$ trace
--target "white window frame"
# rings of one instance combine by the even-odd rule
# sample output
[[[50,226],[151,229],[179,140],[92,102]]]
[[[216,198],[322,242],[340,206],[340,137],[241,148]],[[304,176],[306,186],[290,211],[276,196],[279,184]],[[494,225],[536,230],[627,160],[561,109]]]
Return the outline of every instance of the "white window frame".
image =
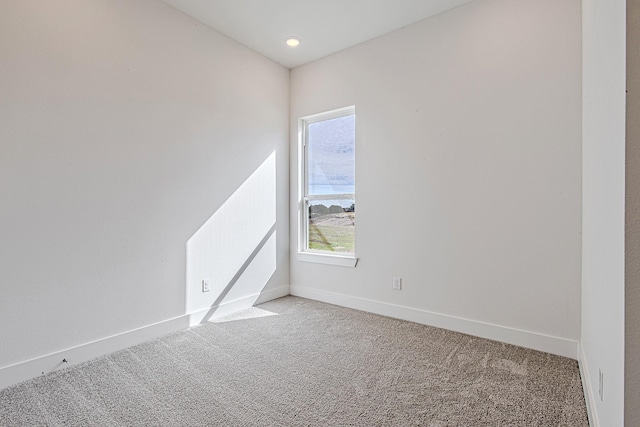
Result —
[[[308,248],[309,203],[314,200],[355,200],[355,192],[351,193],[323,195],[308,195],[308,158],[307,143],[309,136],[309,125],[315,123],[351,115],[355,115],[355,106],[350,106],[300,118],[298,130],[299,138],[299,180],[298,184],[299,192],[298,214],[299,225],[298,229],[299,239],[297,259],[301,261],[311,262],[349,267],[355,267],[358,260],[355,253],[338,253],[313,249]]]

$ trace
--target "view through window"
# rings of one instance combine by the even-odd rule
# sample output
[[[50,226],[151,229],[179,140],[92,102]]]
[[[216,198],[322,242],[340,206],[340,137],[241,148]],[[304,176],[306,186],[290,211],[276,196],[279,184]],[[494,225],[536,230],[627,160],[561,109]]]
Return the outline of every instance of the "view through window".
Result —
[[[304,186],[303,251],[353,255],[355,251],[355,111],[353,106],[303,119],[304,131]]]

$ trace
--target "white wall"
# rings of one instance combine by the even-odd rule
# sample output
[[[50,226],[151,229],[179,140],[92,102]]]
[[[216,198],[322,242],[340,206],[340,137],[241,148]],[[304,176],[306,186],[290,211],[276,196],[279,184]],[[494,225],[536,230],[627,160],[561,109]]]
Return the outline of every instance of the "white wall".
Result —
[[[625,239],[625,390],[625,423],[629,426],[640,426],[640,123],[638,119],[640,115],[640,0],[627,0],[627,41],[626,45],[627,65],[626,136],[626,199],[625,208],[626,212]]]
[[[624,356],[624,290],[625,144],[625,0],[583,0],[583,189],[582,298],[581,360],[588,401],[594,425],[621,426],[623,422]],[[600,369],[604,375],[603,401],[598,395]]]
[[[579,0],[529,0],[525,1],[479,0],[296,69],[291,74],[291,135],[292,205],[296,207],[297,181],[297,119],[302,116],[356,104],[357,255],[360,260],[356,269],[300,262],[296,258],[296,220],[291,225],[291,275],[292,293],[435,324],[576,357],[576,342],[580,335],[581,128],[581,17]],[[401,292],[390,289],[393,275],[402,275],[404,288]]]
[[[151,0],[23,1],[2,0],[0,4],[0,281],[0,368],[182,315],[187,311],[246,297],[255,299],[260,291],[288,292],[288,133],[289,71],[160,2]],[[236,270],[231,276],[213,277],[215,288],[202,298],[199,276],[186,286],[187,243],[210,218],[228,217],[229,206],[246,219],[262,207],[253,202],[266,202],[267,230],[231,223],[223,230],[212,228],[203,238],[213,253],[192,253],[210,275],[210,265],[221,265],[219,246],[238,239],[244,245],[223,260]],[[246,284],[244,273],[260,280],[238,292],[233,286],[221,295],[227,284]],[[269,186],[255,186],[254,173],[267,178]]]

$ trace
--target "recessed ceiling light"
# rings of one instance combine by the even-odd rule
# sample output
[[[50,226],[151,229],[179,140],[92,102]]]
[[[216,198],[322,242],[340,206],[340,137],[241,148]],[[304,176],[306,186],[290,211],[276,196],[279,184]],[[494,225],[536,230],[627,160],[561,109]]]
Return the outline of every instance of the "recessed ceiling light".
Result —
[[[287,46],[292,47],[296,47],[300,44],[300,40],[296,37],[288,37],[286,40],[286,42]]]

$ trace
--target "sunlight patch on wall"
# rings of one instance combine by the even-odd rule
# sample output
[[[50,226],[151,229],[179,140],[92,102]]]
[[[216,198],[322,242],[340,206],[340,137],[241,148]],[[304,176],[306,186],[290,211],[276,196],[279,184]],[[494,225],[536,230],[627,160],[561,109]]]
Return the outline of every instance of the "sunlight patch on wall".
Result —
[[[253,296],[257,297],[276,270],[276,156],[274,151],[218,209],[187,242],[186,311],[189,313],[209,307],[215,307],[225,302]],[[202,292],[202,280],[208,280],[209,292]]]

